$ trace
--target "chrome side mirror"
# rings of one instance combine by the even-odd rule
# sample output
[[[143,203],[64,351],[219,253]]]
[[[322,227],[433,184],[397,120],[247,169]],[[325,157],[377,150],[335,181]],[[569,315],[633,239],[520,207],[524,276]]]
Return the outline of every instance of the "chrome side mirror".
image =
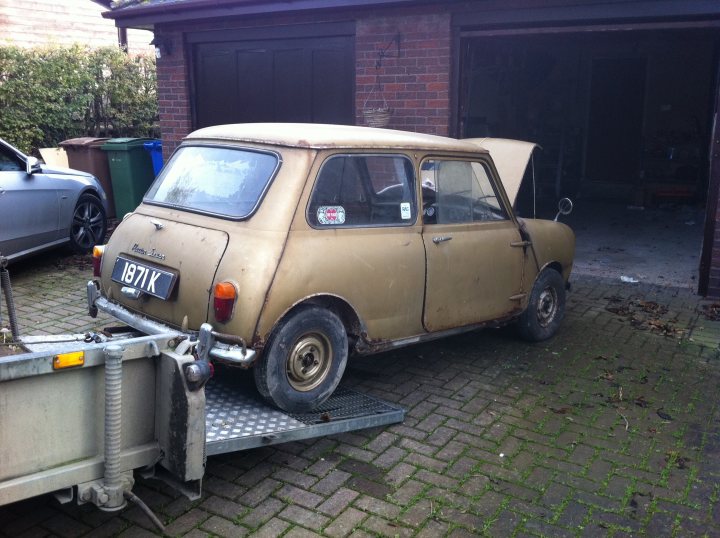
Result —
[[[26,171],[27,175],[31,175],[35,172],[40,171],[40,166],[39,161],[36,157],[28,156],[26,158]]]
[[[571,213],[573,209],[573,205],[572,201],[568,198],[562,198],[558,203],[558,212],[555,217],[553,221],[557,221],[560,215],[567,215]]]

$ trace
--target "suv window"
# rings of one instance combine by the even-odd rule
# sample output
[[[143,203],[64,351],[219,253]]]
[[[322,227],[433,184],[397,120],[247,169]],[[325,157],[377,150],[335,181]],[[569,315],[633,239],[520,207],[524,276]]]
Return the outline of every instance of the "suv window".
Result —
[[[24,163],[22,163],[14,153],[10,149],[0,146],[0,171],[24,171],[25,169]]]
[[[412,162],[406,157],[398,155],[333,155],[323,163],[317,178],[307,211],[307,220],[310,225],[316,227],[385,226],[410,225],[416,221],[416,205],[415,180]]]
[[[244,218],[249,216],[255,209],[279,165],[279,159],[276,154],[244,149],[202,146],[182,146],[175,153],[151,187],[143,201],[199,212],[208,213],[235,218]]]
[[[483,163],[457,160],[425,160],[421,167],[423,202],[423,219],[426,224],[468,223],[470,222],[508,220],[508,216],[493,185],[487,168]]]

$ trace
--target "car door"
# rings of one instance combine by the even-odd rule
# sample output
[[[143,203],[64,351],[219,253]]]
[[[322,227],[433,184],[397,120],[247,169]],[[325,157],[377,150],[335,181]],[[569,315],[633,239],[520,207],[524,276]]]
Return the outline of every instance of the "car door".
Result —
[[[11,256],[52,242],[58,239],[58,195],[48,178],[41,173],[28,175],[25,170],[25,162],[14,152],[0,144],[0,253],[6,256]]]
[[[322,161],[305,209],[293,225],[267,303],[271,309],[277,304],[293,304],[311,296],[322,295],[340,297],[350,304],[364,324],[367,340],[381,344],[386,341],[422,334],[423,289],[424,285],[424,249],[419,221],[414,163],[407,155],[396,153],[349,153],[331,154]],[[274,320],[280,313],[269,316]]]
[[[436,158],[425,160],[421,166],[423,202],[423,238],[426,254],[426,291],[423,323],[427,331],[437,331],[506,317],[519,311],[523,288],[523,269],[526,254],[516,221],[512,219],[493,177],[488,163],[468,160]]]

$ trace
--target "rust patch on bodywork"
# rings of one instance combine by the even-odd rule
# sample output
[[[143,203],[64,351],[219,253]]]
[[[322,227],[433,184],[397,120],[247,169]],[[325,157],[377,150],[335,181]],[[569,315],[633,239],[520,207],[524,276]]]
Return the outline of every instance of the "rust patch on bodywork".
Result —
[[[365,331],[360,333],[360,338],[355,347],[356,353],[360,355],[368,355],[378,353],[389,350],[434,340],[450,336],[457,335],[476,330],[487,328],[498,328],[507,325],[515,320],[522,313],[522,309],[516,308],[511,311],[508,315],[500,318],[456,328],[417,335],[412,337],[395,340],[381,339],[371,339]]]

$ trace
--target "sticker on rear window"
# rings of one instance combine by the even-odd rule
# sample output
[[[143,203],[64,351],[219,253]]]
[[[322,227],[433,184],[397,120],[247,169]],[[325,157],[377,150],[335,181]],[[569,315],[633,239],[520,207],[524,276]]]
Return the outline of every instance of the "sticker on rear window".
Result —
[[[401,219],[406,220],[410,219],[411,217],[411,204],[406,202],[404,202],[400,204],[401,215]]]
[[[317,220],[319,224],[328,225],[336,225],[345,223],[345,209],[341,206],[322,206],[317,209]]]

